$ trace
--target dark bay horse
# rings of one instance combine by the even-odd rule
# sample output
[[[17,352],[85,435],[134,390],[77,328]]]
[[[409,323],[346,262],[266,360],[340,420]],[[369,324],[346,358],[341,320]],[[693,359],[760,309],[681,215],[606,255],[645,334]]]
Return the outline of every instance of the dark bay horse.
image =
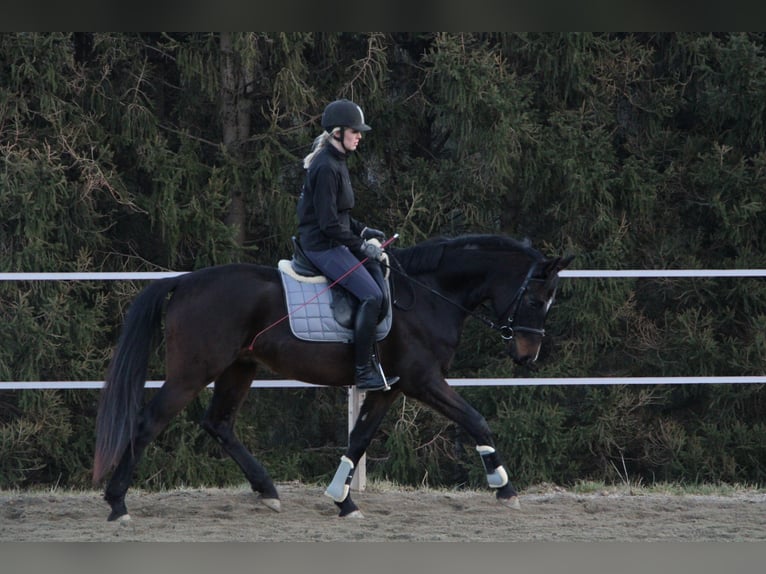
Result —
[[[353,385],[353,355],[350,343],[304,342],[291,334],[278,269],[254,264],[228,264],[151,282],[132,302],[108,370],[99,405],[93,479],[97,485],[113,470],[104,492],[111,509],[109,520],[130,519],[124,499],[144,449],[209,383],[214,382],[213,396],[200,424],[237,463],[265,506],[280,511],[279,495],[266,469],[254,458],[234,433],[234,420],[261,363],[285,377],[325,386]],[[444,380],[459,343],[464,323],[469,316],[477,316],[507,340],[507,352],[519,364],[535,362],[544,337],[544,322],[558,286],[558,274],[573,258],[547,258],[528,244],[504,236],[481,235],[431,239],[406,249],[390,249],[394,303],[392,328],[379,345],[379,357],[387,376],[401,377],[389,391],[367,392],[334,479],[326,492],[340,509],[340,517],[359,512],[348,491],[354,470],[389,408],[400,393],[423,402],[462,427],[472,437],[498,500],[512,507],[518,507],[518,496],[496,451],[487,421]],[[146,405],[142,405],[148,360],[165,315],[165,383]],[[491,307],[491,320],[475,311],[484,303]]]

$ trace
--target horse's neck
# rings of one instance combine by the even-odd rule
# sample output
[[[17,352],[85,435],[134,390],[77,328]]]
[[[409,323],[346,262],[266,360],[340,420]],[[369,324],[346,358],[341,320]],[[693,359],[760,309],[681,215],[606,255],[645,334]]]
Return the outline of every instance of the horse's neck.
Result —
[[[494,286],[492,281],[493,277],[507,276],[507,288],[511,289],[525,277],[531,263],[526,257],[520,254],[512,266],[506,261],[507,273],[498,273],[498,256],[494,254],[486,254],[482,257],[478,257],[474,254],[468,253],[462,256],[463,261],[454,260],[448,268],[436,273],[436,279],[443,289],[448,290],[455,298],[459,298],[462,306],[470,310],[474,309],[490,298]],[[517,275],[518,279],[512,279],[513,275]]]

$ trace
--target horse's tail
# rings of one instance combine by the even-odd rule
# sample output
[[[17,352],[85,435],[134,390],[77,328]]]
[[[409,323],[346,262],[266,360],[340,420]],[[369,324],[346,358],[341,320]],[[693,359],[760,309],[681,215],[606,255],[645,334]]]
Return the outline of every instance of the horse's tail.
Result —
[[[106,375],[105,383],[101,393],[96,422],[96,438],[93,473],[93,485],[100,483],[105,474],[116,466],[122,453],[133,436],[147,376],[149,355],[159,333],[164,303],[168,295],[178,284],[178,276],[153,282],[139,294],[130,307]]]

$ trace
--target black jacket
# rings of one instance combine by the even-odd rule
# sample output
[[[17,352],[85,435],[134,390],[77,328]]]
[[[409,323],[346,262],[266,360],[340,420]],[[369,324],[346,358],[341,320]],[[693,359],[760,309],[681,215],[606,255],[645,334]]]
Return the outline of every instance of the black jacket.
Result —
[[[341,245],[347,246],[358,256],[363,242],[360,235],[364,225],[354,219],[350,213],[354,206],[355,199],[346,162],[346,156],[328,144],[315,156],[309,168],[297,206],[298,228],[302,248],[311,251],[321,251]]]

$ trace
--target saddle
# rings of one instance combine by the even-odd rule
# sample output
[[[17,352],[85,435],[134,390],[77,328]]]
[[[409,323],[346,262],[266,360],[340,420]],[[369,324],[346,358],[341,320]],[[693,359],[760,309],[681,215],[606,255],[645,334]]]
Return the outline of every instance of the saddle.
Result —
[[[353,333],[355,316],[359,303],[356,297],[340,285],[334,285],[328,290],[329,282],[305,255],[297,238],[292,238],[294,248],[291,260],[280,260],[278,266],[282,279],[291,326],[294,334],[299,338],[311,341],[353,341]],[[380,265],[375,263],[364,265],[384,292],[384,299],[376,331],[377,339],[380,340],[388,334],[391,324],[391,310],[389,285]]]

